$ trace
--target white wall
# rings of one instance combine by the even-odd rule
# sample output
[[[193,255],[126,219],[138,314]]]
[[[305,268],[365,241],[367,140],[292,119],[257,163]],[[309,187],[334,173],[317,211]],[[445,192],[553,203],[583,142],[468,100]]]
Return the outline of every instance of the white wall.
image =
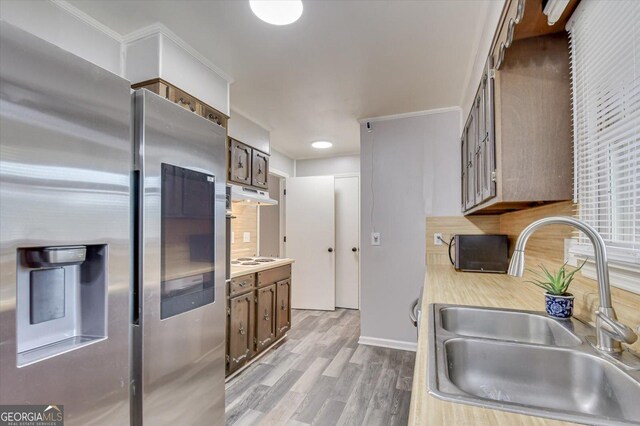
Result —
[[[458,147],[460,110],[374,122],[372,131],[368,132],[363,123],[361,132],[361,340],[384,345],[387,340],[416,344],[416,330],[410,323],[408,317],[410,303],[417,297],[425,276],[425,219],[427,215],[460,215],[459,145]],[[373,231],[381,233],[381,246],[370,246],[370,235]]]
[[[289,177],[293,177],[295,174],[295,169],[294,160],[282,153],[272,148],[270,156],[270,169],[275,170],[286,173]]]
[[[236,111],[232,110],[230,118],[228,121],[228,135],[231,137],[267,153],[270,153],[270,131],[264,128]]]
[[[178,36],[161,23],[156,23],[137,30],[125,36],[122,43],[124,56],[123,75],[133,83],[138,83],[160,77],[225,114],[230,115],[229,100],[229,84],[230,78]]]
[[[296,160],[296,177],[314,176],[335,175],[349,173],[360,173],[360,155],[349,155],[347,156],[340,156],[316,159]]]
[[[0,5],[0,19],[10,23],[116,74],[121,75],[121,46],[118,35],[86,15],[74,9],[73,13],[57,3],[39,0],[1,0]],[[93,22],[92,26],[87,22]]]

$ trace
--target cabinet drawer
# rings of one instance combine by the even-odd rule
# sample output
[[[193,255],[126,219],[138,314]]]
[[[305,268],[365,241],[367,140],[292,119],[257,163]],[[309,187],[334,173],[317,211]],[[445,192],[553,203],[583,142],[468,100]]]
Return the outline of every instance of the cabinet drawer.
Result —
[[[169,86],[168,91],[168,99],[184,108],[201,115],[201,106],[199,102],[193,97],[182,91],[176,88]]]
[[[231,279],[230,284],[229,292],[229,296],[232,297],[243,293],[252,290],[255,286],[255,275],[251,274]]]
[[[258,281],[257,283],[258,287],[269,284],[275,283],[275,282],[287,279],[291,277],[291,264],[259,272],[257,273]]]

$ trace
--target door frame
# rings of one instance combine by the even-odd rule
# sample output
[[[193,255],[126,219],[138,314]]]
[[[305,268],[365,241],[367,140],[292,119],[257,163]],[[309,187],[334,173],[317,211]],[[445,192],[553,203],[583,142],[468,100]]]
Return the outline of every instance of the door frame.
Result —
[[[358,311],[360,311],[362,305],[361,300],[361,275],[362,277],[361,268],[362,261],[361,256],[361,245],[362,241],[361,234],[361,213],[362,215],[361,206],[361,177],[359,172],[353,172],[349,173],[334,174],[334,179],[341,178],[358,177],[358,243],[358,307]]]
[[[286,244],[283,239],[286,235],[286,198],[283,193],[286,189],[286,178],[291,177],[289,173],[274,168],[270,168],[269,173],[275,175],[280,179],[279,224],[279,252],[281,258],[286,258]],[[260,209],[258,212],[258,234],[259,236],[260,213]]]

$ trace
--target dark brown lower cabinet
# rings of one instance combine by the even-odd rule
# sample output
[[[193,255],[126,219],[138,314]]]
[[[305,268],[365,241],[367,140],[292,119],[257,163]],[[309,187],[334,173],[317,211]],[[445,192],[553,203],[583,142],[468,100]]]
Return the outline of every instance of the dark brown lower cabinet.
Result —
[[[276,326],[277,324],[276,333],[276,339],[277,339],[284,335],[291,327],[291,309],[290,305],[291,285],[291,279],[283,280],[276,283]]]
[[[276,293],[276,284],[257,289],[256,318],[256,351],[259,352],[275,341],[276,335],[276,317],[275,313]]]
[[[259,354],[271,347],[275,342],[284,337],[286,333],[291,327],[291,264],[261,271],[255,274],[249,274],[231,279],[227,284],[227,336],[226,357],[227,363],[226,374],[230,375],[252,361]]]
[[[246,363],[253,356],[254,340],[255,314],[254,311],[255,304],[253,291],[246,294],[229,299],[228,316],[227,341],[227,352],[228,370],[233,371]]]

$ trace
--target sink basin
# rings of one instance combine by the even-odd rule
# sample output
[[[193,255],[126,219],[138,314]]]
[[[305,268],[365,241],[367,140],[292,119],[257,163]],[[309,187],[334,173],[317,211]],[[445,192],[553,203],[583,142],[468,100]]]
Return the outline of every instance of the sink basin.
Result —
[[[578,346],[583,342],[573,332],[573,322],[569,320],[558,321],[536,313],[529,312],[467,307],[447,307],[440,310],[442,328],[456,335],[487,338],[556,346]]]
[[[557,348],[537,346],[529,346],[496,341],[464,339],[452,339],[444,343],[448,377],[452,384],[465,393],[484,399],[536,407],[622,421],[640,422],[640,384],[609,362],[589,354]]]
[[[574,319],[557,321],[541,313],[493,308],[432,304],[429,313],[429,365],[428,386],[430,394],[445,400],[524,414],[595,425],[615,425],[640,424],[640,369],[627,368],[596,350],[589,344],[586,337],[594,333],[594,328]],[[627,351],[626,356],[635,356]]]

